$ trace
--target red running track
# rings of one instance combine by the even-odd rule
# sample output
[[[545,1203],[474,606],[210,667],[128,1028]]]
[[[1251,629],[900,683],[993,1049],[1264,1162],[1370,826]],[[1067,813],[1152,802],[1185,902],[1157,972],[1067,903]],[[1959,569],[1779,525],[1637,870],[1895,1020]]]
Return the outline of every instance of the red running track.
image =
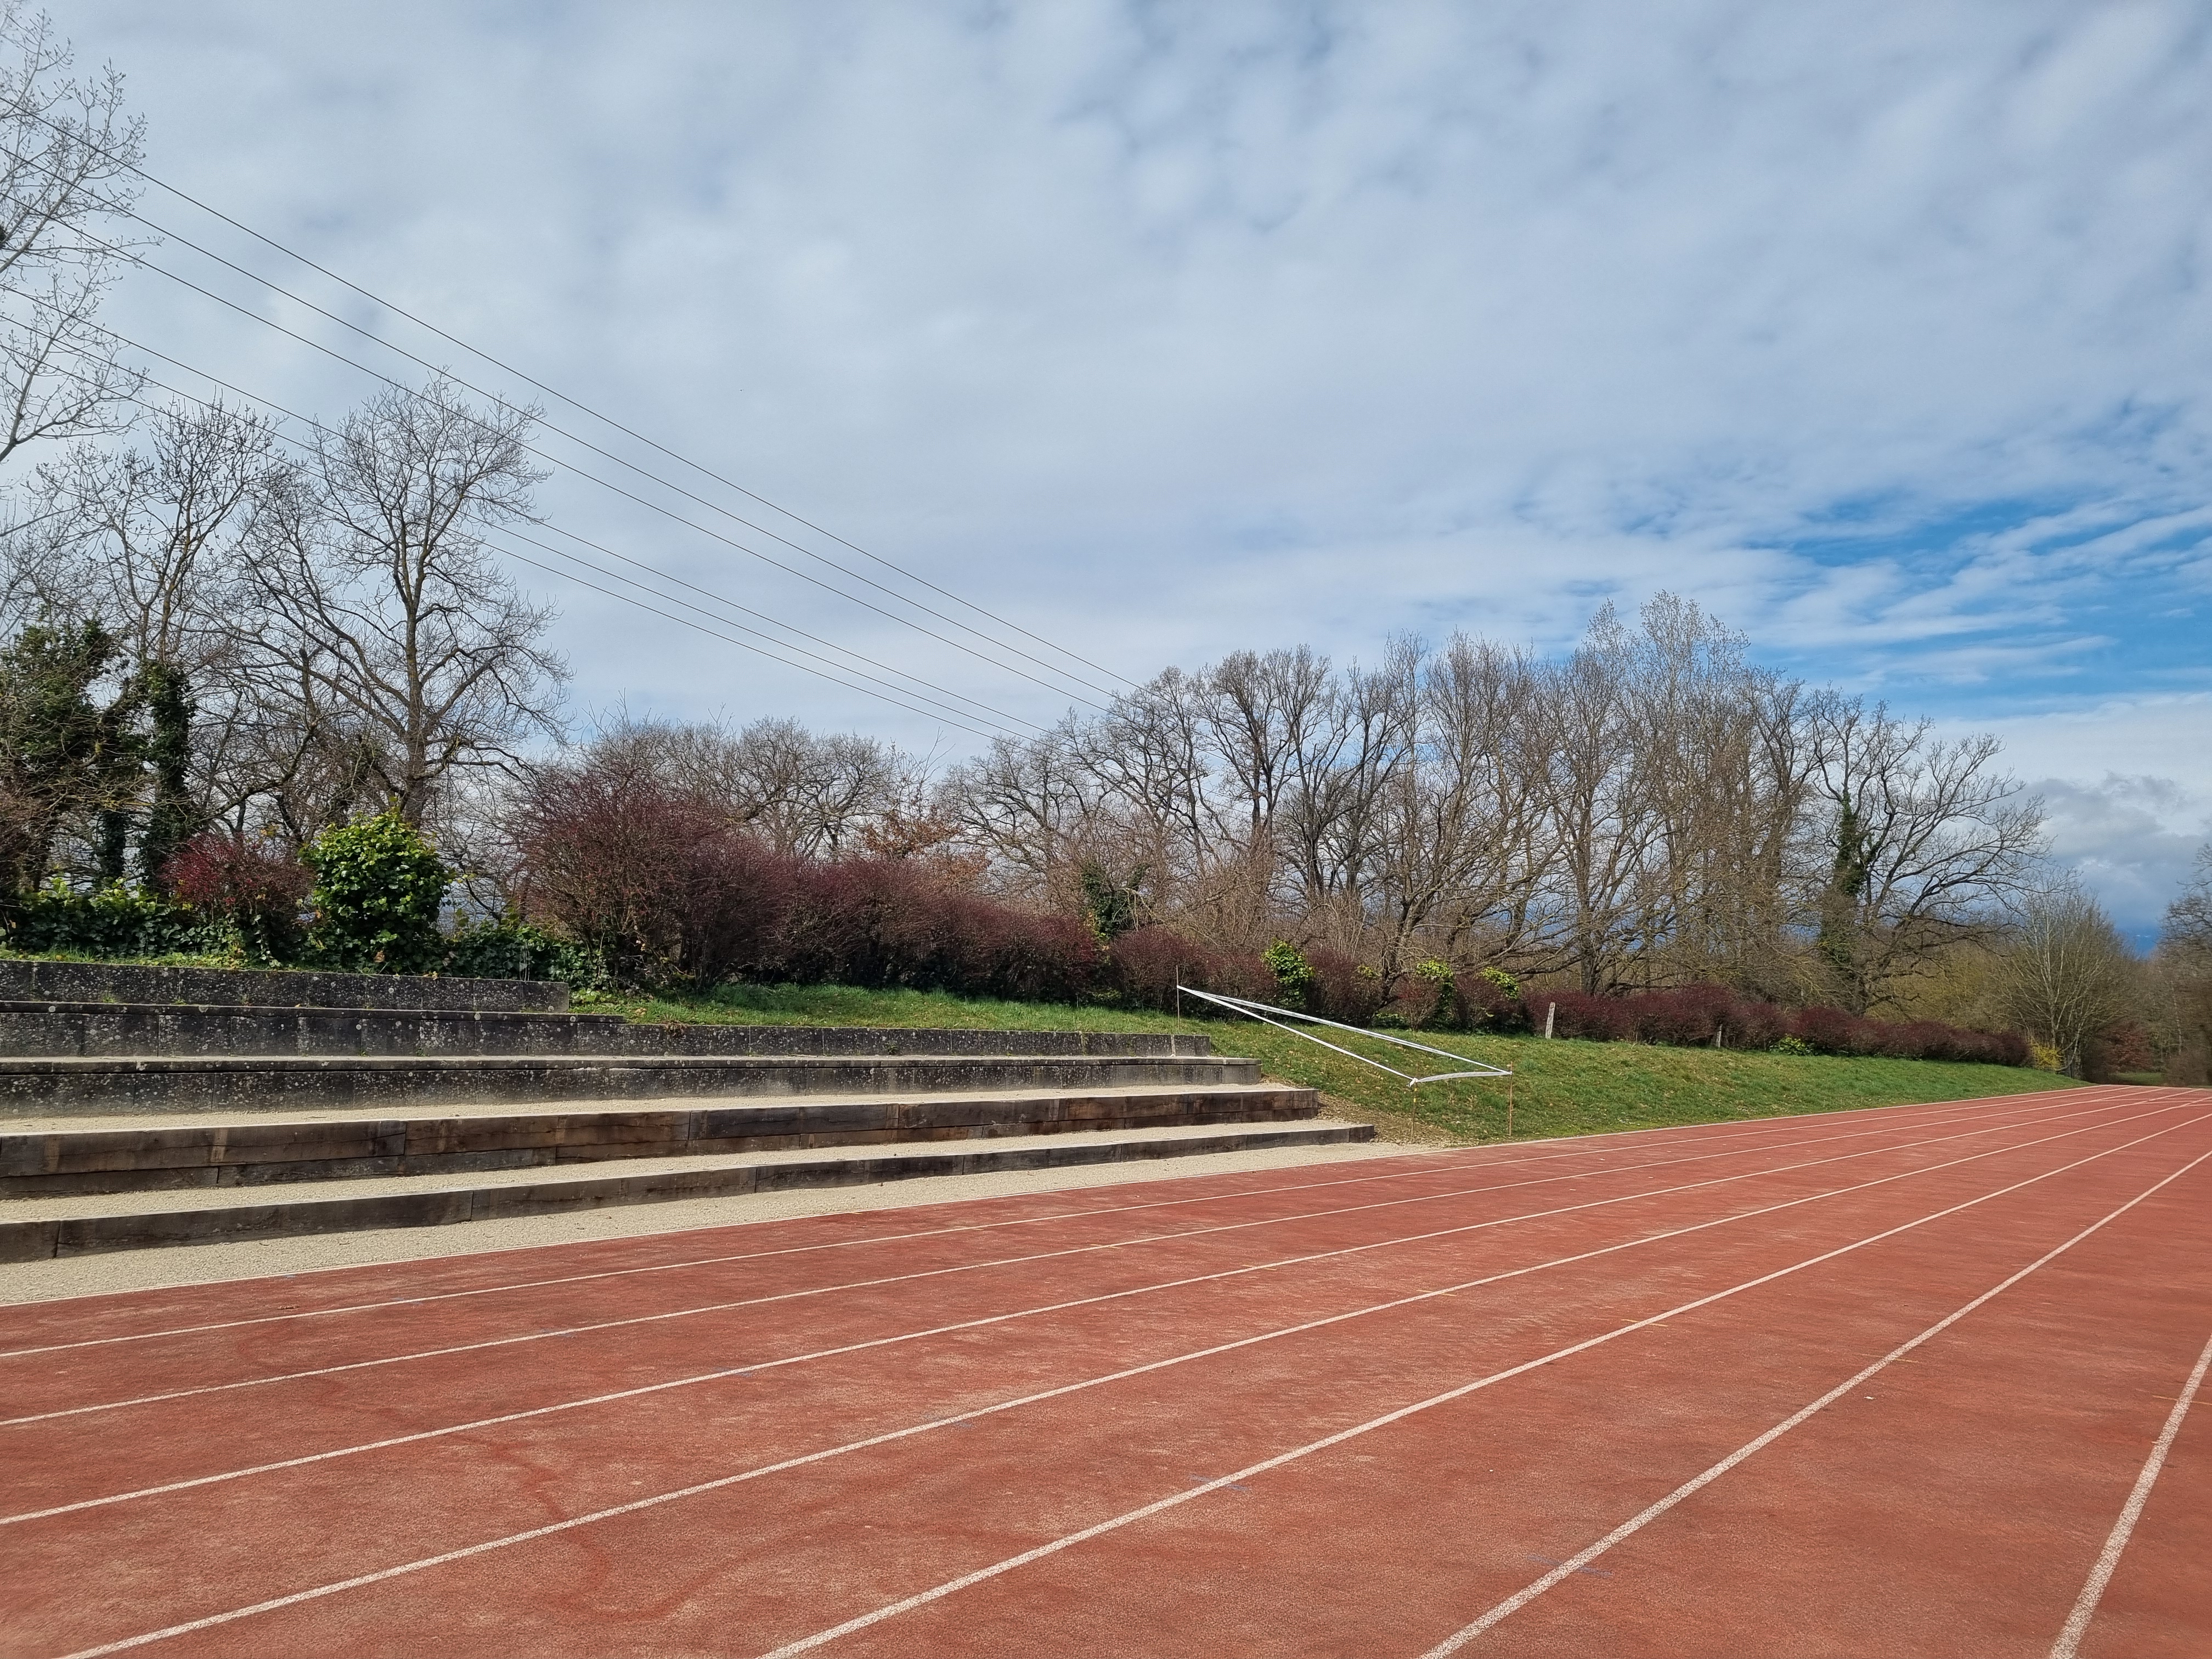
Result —
[[[2212,1091],[2093,1088],[2001,1099],[1692,1127],[865,1213],[0,1310],[0,1650],[9,1655],[1978,1655],[2198,1656],[2212,1650],[2212,1431],[2195,1404],[2212,1361]]]

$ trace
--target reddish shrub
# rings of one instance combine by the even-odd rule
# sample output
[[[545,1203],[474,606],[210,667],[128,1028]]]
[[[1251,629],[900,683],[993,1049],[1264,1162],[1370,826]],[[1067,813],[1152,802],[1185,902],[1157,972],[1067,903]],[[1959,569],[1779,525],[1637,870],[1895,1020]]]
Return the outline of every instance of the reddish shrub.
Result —
[[[1273,975],[1258,956],[1212,951],[1164,927],[1149,927],[1127,933],[1114,941],[1111,951],[1114,982],[1122,1000],[1129,1004],[1172,1012],[1176,1006],[1175,988],[1177,984],[1263,1001],[1275,1000],[1279,988]],[[1203,1006],[1186,1001],[1184,1012],[1197,1012]]]
[[[1625,1000],[1569,991],[1540,993],[1530,999],[1534,1004],[1557,1004],[1554,1033],[1559,1037],[1604,1042],[1627,1039],[1635,1036],[1635,1019]]]
[[[797,896],[793,863],[749,838],[717,827],[695,839],[672,868],[670,888],[675,905],[672,966],[696,982],[709,985],[750,972],[757,963],[774,959]]]
[[[234,922],[249,944],[276,959],[289,959],[298,942],[301,912],[313,883],[313,874],[291,851],[264,837],[246,838],[212,830],[191,839],[172,856],[161,872],[173,896],[197,910]]]
[[[1639,1038],[1647,1042],[1686,1046],[1711,1044],[1734,1007],[1734,994],[1719,986],[1703,985],[1626,999]]]
[[[946,991],[951,994],[1037,1000],[1079,1001],[1088,995],[1105,964],[1094,934],[1076,918],[1040,915],[947,889],[929,870],[897,858],[828,861],[785,860],[795,895],[774,951],[744,965],[748,977]]]
[[[1919,1020],[1899,1024],[1887,1024],[1879,1027],[1875,1052],[1905,1058],[1954,1060],[1962,1057],[1958,1038],[1965,1034],[1941,1021]]]
[[[1868,1034],[1864,1030],[1866,1023],[1842,1009],[1818,1005],[1798,1009],[1793,1020],[1794,1034],[1819,1053],[1838,1055],[1863,1053]]]
[[[1789,1012],[1771,1002],[1735,1002],[1728,1013],[1721,1046],[1738,1049],[1765,1050],[1791,1030]]]
[[[2128,1019],[2106,1026],[2097,1036],[2102,1060],[2112,1073],[2158,1072],[2161,1066],[2148,1029],[2139,1021]]]
[[[725,908],[742,890],[744,853],[732,843],[726,827],[702,806],[660,784],[641,767],[602,759],[583,766],[542,769],[528,777],[507,823],[520,874],[518,897],[526,915],[552,923],[568,936],[599,951],[620,980],[649,980],[672,972],[708,979],[715,963],[687,961],[687,954],[706,949],[710,959],[741,953],[742,947],[727,941],[710,945],[707,935],[732,921]],[[772,924],[756,917],[749,931]]]
[[[1350,1024],[1366,1024],[1381,1007],[1384,1000],[1381,981],[1374,973],[1362,973],[1355,957],[1322,945],[1307,949],[1305,957],[1316,976],[1305,1005],[1310,1011],[1322,1017]]]

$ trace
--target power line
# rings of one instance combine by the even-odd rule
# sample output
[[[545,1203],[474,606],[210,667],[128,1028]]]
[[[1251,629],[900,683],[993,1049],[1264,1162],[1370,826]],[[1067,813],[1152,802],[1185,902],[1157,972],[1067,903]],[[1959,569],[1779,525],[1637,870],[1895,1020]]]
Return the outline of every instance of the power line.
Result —
[[[699,632],[764,657],[782,665],[793,668],[830,681],[847,690],[856,691],[926,719],[939,720],[973,735],[988,739],[995,736],[1015,737],[1020,735],[1003,726],[996,726],[996,720],[1007,720],[1040,729],[1036,723],[1008,714],[945,688],[939,687],[900,670],[867,657],[863,654],[805,633],[763,613],[755,611],[713,594],[708,590],[697,588],[650,565],[619,554],[612,555],[665,580],[686,586],[693,586],[695,591],[699,592],[732,609],[743,611],[747,614],[759,617],[776,626],[823,644],[831,649],[867,663],[935,690],[944,691],[945,695],[985,710],[988,722],[995,726],[995,730],[981,730],[970,722],[976,717],[907,690],[903,687],[892,686],[887,682],[843,664],[836,663],[782,641],[717,616],[704,608],[659,591],[618,573],[607,570],[578,556],[536,541],[534,538],[522,537],[520,538],[574,564],[616,581],[622,582],[640,591],[705,616],[726,627],[736,628],[744,632],[755,635],[757,638],[765,639],[783,650],[793,652],[800,656],[812,658],[815,661],[829,663],[829,670],[810,666],[806,662],[796,661],[746,641],[734,638],[714,629],[706,627],[688,618],[677,616],[637,599],[633,595],[603,587],[575,576],[573,572],[567,572],[555,569],[527,556],[501,543],[492,543],[504,556],[526,566],[568,580],[575,581],[578,585],[679,623]],[[270,400],[260,398],[212,375],[203,375],[216,385],[221,386],[291,419],[298,421],[328,436],[328,429],[309,417],[302,416]],[[206,409],[213,409],[218,406],[208,400],[147,375],[145,382]],[[283,441],[301,450],[312,453],[311,447],[299,440],[281,433],[276,434]],[[889,690],[872,690],[869,686],[854,684],[851,681],[840,677],[847,674],[853,675],[857,678],[873,682],[874,685],[885,687]],[[125,400],[137,404],[143,408],[158,412],[157,406],[136,397],[130,397]],[[179,362],[177,366],[194,374],[203,373]],[[82,375],[70,374],[70,378],[76,380],[82,384],[91,384]],[[64,347],[82,356],[88,356],[80,348]],[[510,530],[499,529],[495,532],[486,533],[520,534]],[[915,702],[928,704],[928,708],[916,708]],[[564,531],[557,531],[561,534],[568,535],[573,533]],[[586,541],[584,544],[596,546],[599,545]],[[164,358],[164,361],[177,362],[174,359]],[[574,538],[580,542],[585,540],[581,538]],[[18,290],[6,289],[9,292],[21,292]],[[601,550],[611,553],[612,550]],[[102,332],[112,332],[103,329]],[[547,526],[558,530],[557,526]],[[96,328],[100,325],[92,325]]]
[[[754,617],[788,633],[823,646],[829,649],[897,676],[914,684],[944,694],[983,712],[986,716],[996,720],[1029,726],[1035,731],[1044,729],[1040,724],[998,708],[994,706],[929,681],[917,675],[798,628],[769,614],[739,604],[708,589],[686,580],[646,562],[624,554],[546,520],[542,522],[544,527],[592,550],[644,570],[662,580],[698,593],[728,609]],[[89,323],[86,325],[115,341],[146,353],[198,377],[327,436],[337,435],[315,419],[184,362],[143,345],[101,325]],[[212,407],[206,400],[182,389],[143,374],[146,382],[204,407]],[[28,294],[0,283],[0,293],[12,294],[40,305],[47,302]],[[628,580],[616,573],[607,572],[582,560],[574,561],[617,580]],[[63,348],[88,359],[90,355],[80,348],[64,344]],[[784,641],[778,640],[774,642],[787,649],[799,650]],[[858,672],[842,664],[832,665],[842,672]],[[574,559],[574,556],[548,548],[558,556]],[[81,383],[90,384],[81,376],[75,376]],[[900,689],[903,695],[915,695]]]
[[[421,327],[473,356],[514,376],[558,401],[586,414],[702,475],[845,547],[871,561],[972,611],[1001,624],[1058,653],[1121,681],[1125,685],[1133,686],[1136,683],[1116,672],[1066,648],[988,609],[974,603],[905,568],[840,536],[726,477],[659,442],[628,425],[507,363],[503,361],[430,323],[427,320],[333,271],[296,251],[153,174],[129,159],[103,147],[93,145],[83,136],[70,131],[25,104],[15,106],[46,125],[98,151],[100,154],[175,198],[338,283],[384,309]],[[175,236],[176,240],[273,290],[427,368],[431,367],[422,359],[213,252],[175,233],[167,231],[126,205],[118,209],[158,234]],[[726,515],[808,556],[821,560],[856,580],[869,580],[764,527],[754,525],[733,514]],[[647,477],[654,477],[585,441],[563,432],[573,440]],[[988,639],[988,635],[933,611],[928,613]],[[1040,663],[1040,665],[1051,666],[1003,641],[994,641],[994,643]],[[690,492],[656,478],[663,485],[690,496]],[[908,604],[917,604],[902,595],[896,595]],[[1084,683],[1079,677],[1072,676],[1079,684]],[[480,391],[478,395],[495,396]],[[1091,686],[1103,692],[1105,688]],[[717,506],[714,510],[727,513]],[[702,503],[713,507],[713,502]],[[1065,672],[1056,668],[1052,672]],[[928,609],[917,605],[917,608]]]
[[[958,620],[918,602],[821,555],[808,548],[691,491],[641,467],[617,454],[544,418],[541,414],[534,416],[536,422],[549,431],[661,487],[671,490],[684,498],[780,543],[803,556],[823,564],[852,580],[860,582],[903,604],[912,605],[942,622],[971,634],[1000,649],[1006,650],[1052,672],[1060,675],[1089,689],[1108,696],[1113,695],[1108,688],[1099,686],[1004,641],[994,638]],[[176,233],[158,225],[131,210],[124,210],[126,213],[161,235],[169,237],[229,270],[262,285],[271,292],[289,300],[323,318],[433,374],[443,375],[465,389],[487,399],[498,407],[514,414],[528,416],[532,412],[518,406],[499,394],[463,379],[416,355],[385,339],[352,322],[277,284]],[[165,267],[155,264],[143,255],[128,252],[117,245],[101,244],[113,247],[125,257],[149,269],[181,282],[186,286],[259,321],[266,320],[226,299],[187,281]],[[568,463],[555,463],[567,465],[579,476],[598,483],[604,482]],[[376,374],[365,365],[356,363],[350,359],[339,357],[337,361],[345,362],[366,373]],[[316,343],[294,333],[293,337],[309,343]],[[398,386],[401,383],[387,380],[387,384]],[[532,453],[543,453],[533,447]],[[289,334],[293,331],[281,330]],[[318,345],[318,349],[327,349]]]
[[[1079,695],[1068,692],[1065,687],[1054,684],[955,639],[951,638],[856,595],[852,594],[719,532],[700,524],[668,507],[578,466],[573,462],[549,453],[533,444],[520,442],[520,447],[553,465],[562,467],[576,476],[710,538],[745,554],[800,580],[907,628],[1007,672],[1014,674],[1057,695],[1072,696],[1073,700],[1102,713],[1109,712],[1100,705]],[[305,345],[336,361],[368,375],[405,396],[421,402],[428,402],[424,393],[300,332],[258,314],[228,298],[200,285],[143,257],[96,238],[91,238],[101,246],[108,247],[132,263],[166,276],[174,283],[220,305],[263,326]],[[172,362],[178,361],[148,347],[126,338],[97,324],[89,325],[136,349]],[[1077,677],[1040,662],[1039,665],[1071,680]],[[8,291],[40,303],[35,297],[9,288]],[[917,605],[929,615],[941,617],[941,613]],[[513,405],[495,398],[504,408],[513,410]],[[866,583],[889,593],[890,590],[881,588],[881,584]],[[902,603],[912,604],[915,602],[901,599]],[[1079,679],[1078,684],[1090,684]],[[854,578],[867,582],[866,578]],[[890,594],[895,599],[902,596]],[[1028,653],[1017,652],[1026,657]],[[493,394],[479,393],[488,397]],[[956,623],[954,626],[965,626]],[[179,367],[189,367],[179,363]],[[456,382],[466,386],[466,382]]]

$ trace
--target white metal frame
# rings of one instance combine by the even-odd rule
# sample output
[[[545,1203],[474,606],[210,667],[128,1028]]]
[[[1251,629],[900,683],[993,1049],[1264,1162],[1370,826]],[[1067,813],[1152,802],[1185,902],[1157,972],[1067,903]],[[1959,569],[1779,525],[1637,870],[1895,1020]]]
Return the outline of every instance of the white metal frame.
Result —
[[[1464,1079],[1511,1077],[1510,1070],[1474,1061],[1475,1068],[1417,1077],[1267,1016],[1272,1014],[1326,1026],[1466,1064],[1468,1057],[1381,1031],[1358,1027],[1292,1010],[1183,987],[1178,982],[1176,988],[1178,1000],[1185,994],[1236,1011],[1403,1079],[1412,1088],[1427,1083]]]

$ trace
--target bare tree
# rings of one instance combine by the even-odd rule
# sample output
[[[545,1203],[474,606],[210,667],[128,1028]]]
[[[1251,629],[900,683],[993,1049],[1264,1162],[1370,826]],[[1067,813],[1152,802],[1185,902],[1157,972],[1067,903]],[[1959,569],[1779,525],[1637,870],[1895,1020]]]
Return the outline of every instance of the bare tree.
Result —
[[[122,77],[112,69],[86,79],[70,78],[71,52],[46,16],[8,0],[0,8],[0,463],[28,443],[112,432],[126,424],[125,407],[140,388],[140,377],[116,362],[114,340],[93,320],[101,301],[142,238],[131,239],[107,229],[137,198],[132,171],[143,151],[143,122],[125,114]]]
[[[1070,719],[1036,739],[1002,742],[945,780],[968,844],[1006,895],[1053,907],[1083,903],[1085,884],[1135,897],[1143,914],[1247,949],[1286,936],[1350,951],[1388,979],[1425,954],[1572,980],[1593,993],[1716,980],[1771,996],[1832,995],[1858,1009],[1899,1002],[1955,945],[1990,939],[2040,851],[2039,808],[1996,769],[1994,739],[1949,743],[1833,693],[1817,694],[1747,662],[1745,641],[1686,600],[1661,593],[1632,623],[1602,608],[1577,651],[1557,663],[1461,637],[1439,653],[1401,640],[1376,667],[1338,669],[1309,650],[1239,653],[1191,674],[1170,671],[1126,696],[1102,720]]]
[[[1639,630],[1625,641],[1628,722],[1643,780],[1639,799],[1656,836],[1641,889],[1641,924],[1649,941],[1638,966],[1646,984],[1723,981],[1749,988],[1796,988],[1788,940],[1795,917],[1793,852],[1808,799],[1810,757],[1797,714],[1802,688],[1747,663],[1745,637],[1723,627],[1692,603],[1663,592],[1642,608]]]
[[[2082,1077],[2085,1049],[2094,1036],[2124,1011],[2132,961],[2119,935],[2100,906],[2076,885],[2068,884],[2028,896],[2021,904],[2021,921],[2012,945],[1997,957],[2000,982],[2006,1011],[2030,1031],[2059,1050],[2062,1069],[2070,1076]]]
[[[2193,879],[2168,908],[2153,963],[2165,1004],[2165,1037],[2171,1052],[2166,1066],[2167,1082],[2201,1085],[2212,1080],[2212,842],[2197,853]]]
[[[1617,988],[1648,935],[1645,878],[1658,828],[1647,800],[1653,778],[1637,751],[1631,636],[1608,604],[1594,618],[1583,645],[1543,675],[1540,740],[1552,762],[1546,800],[1547,831],[1556,849],[1559,894],[1569,956],[1583,990],[1592,993]]]
[[[762,719],[733,732],[722,722],[686,724],[630,719],[625,714],[605,721],[588,750],[594,758],[627,755],[662,786],[708,810],[730,827],[745,830],[783,854],[836,858],[861,845],[866,830],[908,805],[922,786],[921,767],[894,746],[859,734],[816,734],[790,719]]]
[[[1533,665],[1524,655],[1459,636],[1434,658],[1415,653],[1401,660],[1415,678],[1404,696],[1412,718],[1404,754],[1382,770],[1367,886],[1374,923],[1376,968],[1387,981],[1410,964],[1416,939],[1428,938],[1431,952],[1447,957],[1508,954],[1524,941],[1534,890],[1549,866],[1535,830],[1543,803],[1543,766],[1528,752],[1535,739]],[[1488,922],[1486,948],[1476,948],[1473,936]]]
[[[325,751],[351,755],[382,801],[413,822],[430,815],[455,773],[509,763],[529,738],[558,732],[556,702],[566,667],[542,642],[553,613],[526,599],[495,563],[483,532],[532,516],[532,489],[541,479],[525,447],[535,414],[505,407],[480,414],[441,377],[418,392],[385,390],[316,442],[312,456],[264,514],[252,566],[262,603],[275,625],[240,639],[264,685],[289,702],[290,726]]]
[[[1814,699],[1807,712],[1815,788],[1829,810],[1817,829],[1830,866],[1819,900],[1819,948],[1836,993],[1851,1011],[1863,1012],[1888,1002],[1950,946],[1990,931],[2001,918],[2001,906],[2026,890],[2043,848],[2041,804],[1995,766],[2000,746],[1993,736],[1938,741],[1925,720],[1908,725],[1877,707],[1829,692]]]
[[[144,745],[149,774],[140,851],[143,871],[153,880],[183,840],[242,799],[232,758],[234,728],[250,717],[251,690],[238,673],[235,620],[245,575],[240,559],[280,469],[276,431],[264,417],[219,405],[174,405],[151,415],[145,447],[106,452],[84,443],[40,469],[36,488],[42,514],[65,553],[46,575],[50,611],[97,615],[120,642],[150,723]],[[119,874],[125,814],[118,811],[110,824],[110,874]]]

